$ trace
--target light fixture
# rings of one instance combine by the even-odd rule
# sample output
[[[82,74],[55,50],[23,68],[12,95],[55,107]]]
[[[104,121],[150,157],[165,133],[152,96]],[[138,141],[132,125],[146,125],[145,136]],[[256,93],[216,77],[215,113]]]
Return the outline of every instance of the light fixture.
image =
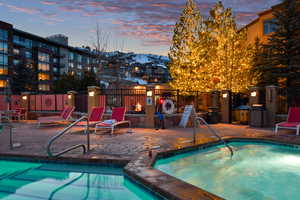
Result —
[[[155,89],[160,89],[160,87],[161,86],[157,85],[156,84]]]
[[[95,91],[90,91],[89,94],[90,98],[91,97],[95,96]]]
[[[251,97],[256,97],[257,96],[257,92],[256,91],[252,91],[251,93]]]
[[[22,96],[23,101],[24,100],[27,100],[27,96]]]
[[[147,97],[152,97],[153,94],[151,90],[147,91]]]
[[[69,94],[68,97],[68,99],[72,99],[72,95]]]
[[[227,93],[223,93],[222,96],[223,98],[227,98],[228,96],[228,94]]]

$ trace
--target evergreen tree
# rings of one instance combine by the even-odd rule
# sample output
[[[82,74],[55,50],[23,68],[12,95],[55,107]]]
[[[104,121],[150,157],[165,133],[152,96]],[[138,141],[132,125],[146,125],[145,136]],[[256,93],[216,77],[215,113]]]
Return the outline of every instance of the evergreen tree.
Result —
[[[271,35],[269,39],[268,44],[264,45],[264,50],[260,55],[265,59],[265,63],[261,65],[260,69],[263,75],[263,79],[265,84],[273,84],[289,88],[298,84],[299,86],[300,78],[300,34],[300,21],[299,2],[296,0],[285,0],[273,11],[274,18],[271,22],[274,26],[274,31]]]
[[[204,29],[202,18],[199,11],[196,7],[196,3],[192,0],[188,0],[186,5],[175,28],[173,38],[172,45],[170,49],[169,56],[170,60],[169,67],[172,78],[171,86],[176,89],[184,91],[199,90],[203,90],[205,86],[201,84],[203,77],[203,71],[201,71],[201,67],[206,62],[205,49],[201,47],[203,47],[207,40],[205,39],[206,33]],[[198,78],[202,76],[202,79]]]
[[[78,91],[79,87],[78,86],[79,82],[75,79],[75,76],[69,73],[67,74],[63,74],[60,78],[59,80],[54,81],[53,88],[54,92],[57,93],[65,93],[72,90]]]

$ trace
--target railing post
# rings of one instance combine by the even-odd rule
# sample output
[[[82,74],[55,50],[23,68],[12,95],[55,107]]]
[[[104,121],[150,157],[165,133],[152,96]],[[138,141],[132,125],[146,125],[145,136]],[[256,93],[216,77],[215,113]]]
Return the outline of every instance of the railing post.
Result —
[[[100,88],[96,86],[92,86],[88,87],[88,114],[90,114],[92,110],[93,107],[98,107],[100,103],[99,97],[100,93]]]

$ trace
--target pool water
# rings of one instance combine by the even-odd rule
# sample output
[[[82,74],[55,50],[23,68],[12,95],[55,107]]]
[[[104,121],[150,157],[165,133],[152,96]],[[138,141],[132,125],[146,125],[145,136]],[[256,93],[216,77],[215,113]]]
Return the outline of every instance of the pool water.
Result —
[[[0,160],[0,200],[38,200],[42,199],[53,200],[78,200],[119,200],[123,199],[130,200],[148,200],[159,199],[150,193],[124,177],[121,168],[106,167],[77,165],[41,163],[22,162],[8,161]]]
[[[267,200],[300,199],[300,149],[286,146],[269,144],[255,143],[234,142],[229,144],[235,150],[232,159],[227,149],[223,146],[212,147],[204,150],[199,150],[181,154],[167,158],[159,159],[155,164],[155,168],[189,183],[215,194],[226,199],[235,200]]]

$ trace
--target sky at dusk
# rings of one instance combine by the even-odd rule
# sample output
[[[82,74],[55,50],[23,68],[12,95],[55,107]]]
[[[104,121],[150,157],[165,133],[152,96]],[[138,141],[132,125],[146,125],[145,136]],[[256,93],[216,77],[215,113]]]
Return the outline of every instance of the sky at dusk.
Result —
[[[0,20],[13,24],[15,28],[45,37],[54,34],[63,34],[69,36],[69,44],[72,46],[92,45],[95,40],[95,34],[96,24],[98,23],[107,39],[109,47],[108,51],[119,50],[126,52],[149,53],[167,55],[174,26],[187,0],[0,0]],[[267,9],[281,1],[277,0],[226,0],[222,1],[224,6],[232,8],[238,23],[241,26],[248,23],[257,17],[256,13]],[[202,15],[206,15],[208,10],[215,4],[216,0],[198,0],[196,1],[201,11]]]

